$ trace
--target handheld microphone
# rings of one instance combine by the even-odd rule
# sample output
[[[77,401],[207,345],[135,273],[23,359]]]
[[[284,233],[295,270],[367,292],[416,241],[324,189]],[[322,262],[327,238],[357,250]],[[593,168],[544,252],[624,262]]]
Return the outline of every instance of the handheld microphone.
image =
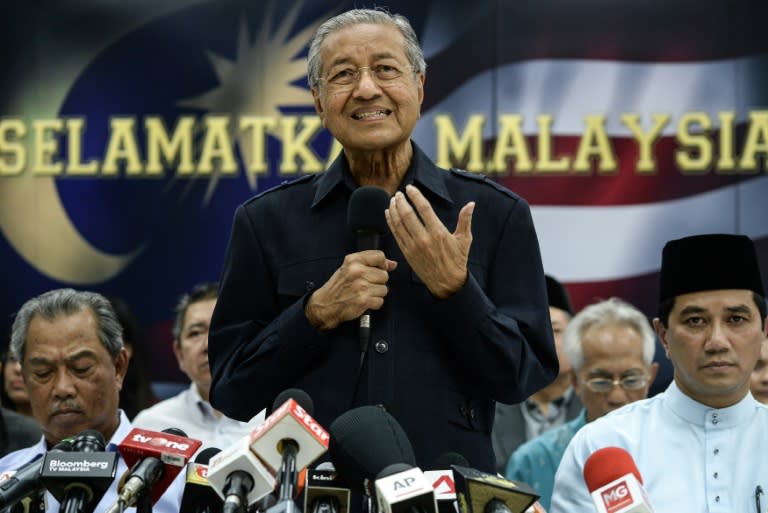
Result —
[[[277,396],[273,406],[273,412],[262,425],[254,430],[251,435],[251,450],[274,472],[278,473],[279,491],[276,504],[268,511],[272,513],[293,509],[298,472],[309,465],[327,450],[329,435],[312,417],[313,404],[311,399],[304,391],[297,389],[287,389]]]
[[[218,448],[210,447],[199,452],[196,457],[194,463],[191,462],[187,464],[185,488],[182,497],[179,513],[220,513],[222,509],[222,501],[210,484],[207,478],[208,472],[208,464],[212,456],[222,451]]]
[[[44,464],[44,456],[40,455],[32,461],[13,471],[3,472],[0,476],[0,510],[11,507],[15,505],[24,499],[42,491],[45,487],[40,476],[42,468]],[[48,453],[62,453],[72,451],[72,439],[64,439],[54,446]]]
[[[437,513],[437,507],[435,492],[431,484],[420,469],[404,463],[397,463],[388,466],[381,470],[375,483],[377,502],[379,513]]]
[[[384,211],[389,207],[390,195],[383,189],[373,186],[363,186],[354,190],[348,204],[347,220],[350,230],[355,232],[358,251],[378,249],[380,245],[380,236],[388,231]],[[370,325],[371,312],[366,310],[360,318],[359,325],[359,336],[361,352],[366,352],[370,338]]]
[[[222,511],[229,512],[241,512],[261,499],[271,494],[276,485],[276,479],[269,470],[257,457],[251,450],[251,435],[246,435],[211,458],[208,467],[208,480],[212,488],[224,502]]]
[[[323,462],[314,469],[308,469],[306,478],[304,502],[304,513],[349,513],[351,491],[338,474],[331,462]]]
[[[617,447],[605,447],[596,451],[586,460],[583,470],[584,479],[598,513],[649,513],[653,512],[646,493],[642,485],[642,479],[632,457],[625,449]]]
[[[48,490],[60,503],[59,512],[64,513],[91,513],[102,498],[114,479],[117,469],[118,455],[114,452],[105,452],[105,441],[102,434],[95,430],[85,430],[74,438],[72,444],[72,452],[62,453],[46,453],[40,475],[43,483]]]
[[[425,470],[424,475],[431,484],[435,492],[435,496],[439,513],[459,513],[456,497],[455,479],[451,465],[469,466],[469,462],[459,453],[446,453],[437,458],[430,468],[436,470]]]
[[[184,432],[175,428],[171,428],[158,432],[134,427],[117,448],[130,469],[125,481],[121,487],[116,501],[107,511],[107,513],[119,513],[122,509],[136,505],[141,498],[148,494],[152,504],[156,502],[169,486],[187,462],[202,444],[200,440],[188,438]]]
[[[456,491],[460,513],[524,513],[541,497],[530,487],[524,483],[508,480],[493,474],[489,474],[470,468],[457,465],[452,465],[455,481]]]

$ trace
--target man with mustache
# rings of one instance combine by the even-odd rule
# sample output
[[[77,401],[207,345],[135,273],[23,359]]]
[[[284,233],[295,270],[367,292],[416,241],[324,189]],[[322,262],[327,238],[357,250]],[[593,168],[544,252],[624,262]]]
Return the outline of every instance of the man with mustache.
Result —
[[[191,292],[181,297],[175,309],[175,318],[173,328],[173,350],[180,368],[189,378],[191,382],[189,388],[140,412],[132,421],[135,426],[155,430],[161,430],[170,425],[176,426],[186,432],[188,436],[201,440],[206,446],[227,447],[243,436],[247,434],[264,421],[264,412],[254,416],[249,422],[242,422],[229,418],[211,406],[209,399],[211,376],[208,358],[208,336],[211,318],[217,299],[217,283],[209,282],[196,285]]]
[[[122,329],[109,301],[99,294],[59,288],[28,300],[18,312],[13,324],[10,351],[21,364],[23,376],[28,389],[33,415],[42,427],[43,436],[37,444],[11,453],[0,460],[0,472],[17,469],[42,455],[62,439],[74,437],[86,430],[98,430],[107,442],[107,451],[116,451],[118,445],[132,429],[129,419],[118,407],[120,391],[128,364],[128,358],[123,346]],[[184,484],[182,472],[153,507],[156,513],[178,511]],[[119,479],[115,479],[93,512],[102,513],[116,501]],[[58,511],[61,505],[46,491],[44,512],[51,513]],[[128,470],[125,461],[120,457],[116,475],[121,476]]]
[[[652,323],[674,368],[674,380],[664,392],[650,399],[634,402],[591,422],[577,432],[566,450],[556,473],[551,513],[593,513],[595,509],[583,477],[584,462],[598,449],[614,445],[626,449],[636,464],[655,513],[691,513],[752,511],[765,512],[768,505],[763,494],[768,484],[762,456],[768,453],[768,408],[756,401],[749,391],[751,374],[760,355],[761,345],[766,332],[766,311],[764,287],[753,242],[746,235],[710,234],[688,237],[668,242],[663,249],[660,277],[658,317]]]

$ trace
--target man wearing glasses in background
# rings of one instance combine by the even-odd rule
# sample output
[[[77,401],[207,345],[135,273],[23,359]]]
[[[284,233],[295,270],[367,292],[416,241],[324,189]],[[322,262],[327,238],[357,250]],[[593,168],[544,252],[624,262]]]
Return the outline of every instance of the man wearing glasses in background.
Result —
[[[418,466],[427,466],[449,451],[461,454],[475,467],[490,472],[496,469],[490,434],[497,402],[518,403],[550,383],[559,372],[549,315],[541,257],[529,206],[521,197],[481,176],[439,168],[410,140],[423,102],[426,64],[413,27],[403,16],[362,8],[337,15],[319,26],[308,52],[308,80],[322,124],[344,149],[328,170],[306,176],[260,194],[237,208],[223,270],[219,298],[213,314],[209,346],[212,375],[211,404],[233,418],[246,419],[270,405],[282,390],[297,387],[307,391],[314,401],[316,420],[327,427],[346,410],[363,405],[382,405],[401,424],[412,444]],[[383,232],[379,249],[360,250],[346,219],[352,192],[369,185],[384,201],[372,216]],[[360,316],[371,309],[370,338],[360,331]]]
[[[506,467],[505,477],[530,484],[541,496],[540,503],[549,510],[556,469],[569,442],[584,425],[625,405],[647,397],[649,387],[656,375],[659,364],[654,363],[655,337],[650,324],[644,314],[629,304],[614,297],[587,307],[577,314],[566,327],[563,336],[563,350],[572,367],[571,379],[574,389],[584,406],[578,417],[523,444],[512,454]]]
[[[766,512],[766,506],[762,492],[768,485],[764,459],[768,451],[768,409],[749,394],[750,376],[759,357],[766,326],[766,312],[764,288],[754,245],[749,238],[741,235],[709,234],[668,241],[663,250],[660,276],[659,317],[652,322],[674,367],[674,380],[664,392],[646,400],[636,402],[588,424],[577,432],[566,450],[556,473],[551,513],[593,513],[595,509],[583,477],[584,462],[599,448],[614,446],[625,449],[635,462],[654,513],[697,513]]]

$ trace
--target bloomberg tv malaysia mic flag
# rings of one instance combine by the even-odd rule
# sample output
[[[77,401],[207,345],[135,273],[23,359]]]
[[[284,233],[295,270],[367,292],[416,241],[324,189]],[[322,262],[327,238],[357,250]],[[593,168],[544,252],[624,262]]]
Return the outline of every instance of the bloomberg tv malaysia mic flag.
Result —
[[[92,507],[100,500],[115,478],[117,469],[118,454],[114,452],[50,452],[46,453],[40,475],[45,486],[60,503],[74,483],[86,483],[93,497],[98,499],[93,502]]]

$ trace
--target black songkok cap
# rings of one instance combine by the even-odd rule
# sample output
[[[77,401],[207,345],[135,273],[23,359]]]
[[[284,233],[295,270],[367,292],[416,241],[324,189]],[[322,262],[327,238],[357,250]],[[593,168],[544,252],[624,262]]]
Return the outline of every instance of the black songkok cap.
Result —
[[[545,275],[547,289],[548,305],[565,311],[572,315],[573,315],[573,310],[568,293],[562,284],[557,280],[549,275]]]
[[[677,296],[688,293],[711,290],[740,289],[749,290],[765,297],[763,285],[755,248],[751,239],[747,236],[727,234],[708,234],[687,237],[667,242],[663,248],[659,288],[659,303]]]

